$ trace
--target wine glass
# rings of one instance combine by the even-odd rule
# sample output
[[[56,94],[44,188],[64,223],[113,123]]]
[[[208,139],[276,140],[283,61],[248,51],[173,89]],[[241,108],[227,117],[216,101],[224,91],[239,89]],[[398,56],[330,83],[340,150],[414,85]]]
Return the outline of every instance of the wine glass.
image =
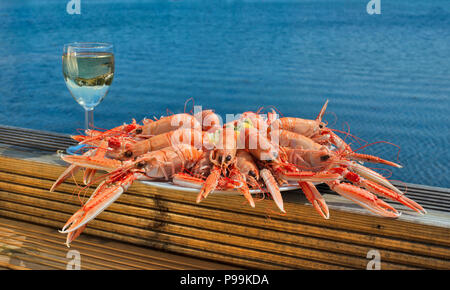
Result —
[[[113,45],[109,43],[83,42],[76,42],[65,44],[62,59],[63,73],[66,84],[72,96],[85,110],[85,129],[88,130],[94,127],[93,113],[95,107],[103,100],[107,93],[112,82],[114,74],[114,62]]]

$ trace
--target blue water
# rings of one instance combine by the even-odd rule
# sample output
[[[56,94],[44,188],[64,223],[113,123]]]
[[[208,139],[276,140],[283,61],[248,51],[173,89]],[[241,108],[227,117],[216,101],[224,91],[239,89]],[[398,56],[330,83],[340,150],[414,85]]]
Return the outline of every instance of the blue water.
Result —
[[[167,109],[173,112],[183,112],[185,100],[193,96],[196,104],[214,108],[221,115],[257,109],[261,106],[275,105],[284,115],[314,118],[327,97],[330,101],[326,118],[332,128],[346,130],[370,142],[383,140],[397,144],[401,148],[399,159],[405,168],[392,170],[392,179],[450,188],[449,166],[450,26],[450,1],[381,0],[381,15],[370,15],[365,11],[368,0],[292,1],[108,1],[81,0],[81,15],[69,15],[66,11],[66,1],[58,0],[11,1],[0,0],[0,124],[71,133],[84,126],[83,110],[71,97],[63,81],[61,65],[62,44],[75,41],[102,41],[115,43],[116,74],[110,91],[103,102],[95,109],[96,126],[108,128],[136,119],[164,115]],[[397,158],[397,147],[378,143],[365,151],[393,160]]]

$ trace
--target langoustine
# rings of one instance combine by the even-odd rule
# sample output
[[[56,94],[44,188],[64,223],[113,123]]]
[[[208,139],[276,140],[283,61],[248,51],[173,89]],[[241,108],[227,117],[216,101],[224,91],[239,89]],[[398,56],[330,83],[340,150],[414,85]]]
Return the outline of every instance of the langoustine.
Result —
[[[186,113],[173,115],[156,120],[146,119],[141,126],[134,121],[104,132],[90,130],[84,135],[73,136],[75,140],[94,148],[80,156],[62,155],[62,159],[71,164],[52,186],[51,192],[77,169],[85,168],[85,183],[89,185],[96,170],[109,172],[85,204],[65,224],[61,232],[67,234],[67,245],[80,235],[88,222],[94,218],[113,202],[137,179],[162,179],[180,185],[200,189],[195,201],[200,202],[216,189],[239,191],[254,208],[255,204],[249,189],[266,189],[272,196],[280,211],[285,212],[279,185],[296,182],[320,215],[326,219],[330,217],[328,206],[316,188],[314,183],[326,183],[332,190],[377,214],[387,217],[397,217],[401,214],[396,209],[377,197],[382,196],[397,201],[422,214],[427,213],[421,206],[407,197],[380,174],[364,166],[359,162],[372,162],[401,167],[396,163],[374,156],[357,153],[322,121],[328,100],[315,120],[286,117],[278,119],[271,113],[266,120],[258,113],[246,112],[234,121],[221,125],[218,116],[211,110],[200,112],[194,116]],[[201,123],[208,118],[207,124]]]

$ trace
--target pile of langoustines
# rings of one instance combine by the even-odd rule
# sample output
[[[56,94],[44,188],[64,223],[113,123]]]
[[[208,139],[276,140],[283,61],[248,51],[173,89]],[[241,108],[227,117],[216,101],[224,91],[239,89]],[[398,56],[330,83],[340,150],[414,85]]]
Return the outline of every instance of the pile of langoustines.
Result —
[[[134,121],[130,124],[125,124],[107,131],[86,130],[85,134],[72,137],[89,149],[80,155],[61,155],[62,159],[70,164],[54,184],[51,191],[80,168],[84,168],[84,183],[89,185],[96,171],[101,170],[109,172],[88,200],[67,222],[61,232],[67,234],[67,245],[81,233],[89,221],[93,219],[120,196],[136,180],[165,180],[180,186],[198,188],[197,203],[214,190],[228,190],[242,193],[251,206],[256,207],[250,190],[255,189],[270,194],[280,211],[284,212],[283,202],[279,187],[286,183],[298,185],[321,216],[329,219],[329,211],[325,201],[316,188],[314,183],[326,183],[332,190],[377,214],[387,217],[397,217],[401,214],[394,208],[376,196],[381,196],[397,201],[422,214],[427,213],[421,206],[407,197],[380,174],[362,165],[363,162],[381,163],[397,167],[402,166],[378,157],[354,152],[350,146],[322,121],[327,105],[327,101],[315,120],[290,117],[280,117],[273,111],[265,115],[255,112],[246,112],[239,115],[232,121],[222,124],[221,119],[213,110],[202,110],[194,114],[180,113],[154,120],[148,119],[139,124]]]

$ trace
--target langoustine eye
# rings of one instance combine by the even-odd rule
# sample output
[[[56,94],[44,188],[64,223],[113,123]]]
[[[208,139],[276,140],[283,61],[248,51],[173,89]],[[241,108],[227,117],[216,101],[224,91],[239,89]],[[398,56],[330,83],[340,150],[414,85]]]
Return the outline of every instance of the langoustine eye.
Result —
[[[331,156],[327,154],[320,157],[321,162],[322,161],[325,161],[329,159],[330,157]]]
[[[128,150],[123,153],[124,157],[125,157],[129,158],[133,156],[133,152],[130,150]]]
[[[136,166],[138,169],[142,169],[146,165],[144,161],[141,161],[137,163]]]

